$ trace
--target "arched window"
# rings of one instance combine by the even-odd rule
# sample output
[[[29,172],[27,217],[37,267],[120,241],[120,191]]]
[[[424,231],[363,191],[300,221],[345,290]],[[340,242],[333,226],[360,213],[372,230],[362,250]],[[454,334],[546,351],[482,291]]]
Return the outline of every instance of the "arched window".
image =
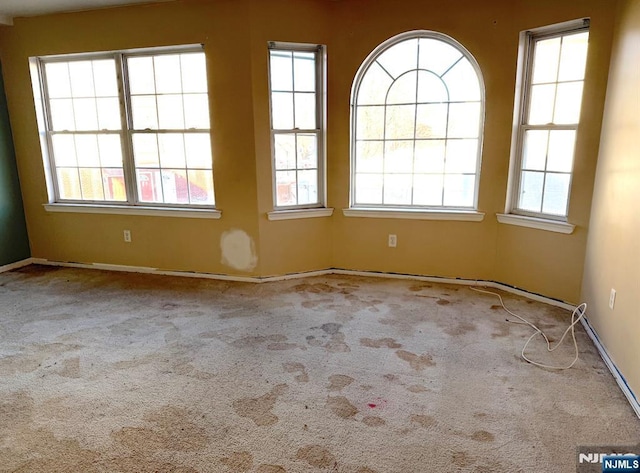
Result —
[[[351,139],[352,179],[351,206],[357,208],[475,209],[477,202],[484,110],[484,88],[479,67],[472,55],[460,44],[446,35],[428,31],[412,31],[389,39],[373,51],[360,67],[353,84],[351,105],[352,123]]]

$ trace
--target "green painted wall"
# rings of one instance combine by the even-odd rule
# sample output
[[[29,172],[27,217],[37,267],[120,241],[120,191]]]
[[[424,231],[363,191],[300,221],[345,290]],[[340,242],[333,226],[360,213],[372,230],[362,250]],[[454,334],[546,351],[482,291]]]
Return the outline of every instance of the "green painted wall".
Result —
[[[0,266],[15,262],[30,257],[30,250],[25,220],[19,180],[16,165],[14,147],[8,113],[1,65],[0,68]]]

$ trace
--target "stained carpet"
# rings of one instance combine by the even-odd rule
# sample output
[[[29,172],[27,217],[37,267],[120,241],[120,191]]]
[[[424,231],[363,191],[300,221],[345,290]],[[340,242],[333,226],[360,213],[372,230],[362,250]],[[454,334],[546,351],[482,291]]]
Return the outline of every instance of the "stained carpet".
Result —
[[[575,472],[576,445],[633,444],[640,440],[640,424],[582,328],[577,330],[581,358],[572,370],[557,372],[534,367],[520,360],[520,348],[531,332],[527,327],[510,323],[494,297],[472,292],[468,287],[388,279],[330,276],[260,284],[251,284],[74,269],[31,266],[0,275],[0,471],[25,472],[287,472],[402,473],[446,471],[491,472]],[[571,313],[505,293],[505,304],[557,338],[562,333]],[[570,343],[550,356],[539,340],[533,342],[530,357],[561,364],[572,359]]]

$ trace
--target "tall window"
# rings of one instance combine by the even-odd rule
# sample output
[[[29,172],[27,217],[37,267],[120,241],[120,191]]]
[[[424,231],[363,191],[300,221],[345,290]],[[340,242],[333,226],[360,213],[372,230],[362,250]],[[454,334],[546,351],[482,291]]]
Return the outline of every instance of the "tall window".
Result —
[[[585,68],[588,45],[588,21],[582,20],[576,23],[524,33],[522,37],[525,56],[521,65],[522,96],[515,99],[520,108],[516,109],[517,123],[513,155],[516,164],[513,168],[513,204],[512,213],[554,219],[565,220],[567,216],[577,130],[580,116]]]
[[[324,202],[324,51],[322,46],[309,45],[269,43],[269,59],[271,110],[271,124],[273,165],[274,199],[276,209],[321,207]]]
[[[214,199],[208,100],[205,56],[201,47],[182,47],[160,50],[122,53],[121,52],[37,58],[44,97],[43,102],[55,199],[60,202],[103,203],[126,205],[197,206],[214,206]]]
[[[352,93],[352,207],[384,208],[467,209],[476,208],[484,110],[484,90],[479,68],[475,60],[465,48],[448,36],[436,32],[418,31],[399,35],[383,43],[365,60],[355,78]]]

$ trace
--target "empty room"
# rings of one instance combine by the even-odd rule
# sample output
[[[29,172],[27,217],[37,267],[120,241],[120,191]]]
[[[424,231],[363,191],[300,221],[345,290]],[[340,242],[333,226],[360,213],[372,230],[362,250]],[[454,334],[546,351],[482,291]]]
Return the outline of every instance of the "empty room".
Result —
[[[640,0],[1,0],[0,9],[0,472],[420,473],[427,472],[640,472],[640,117]]]

